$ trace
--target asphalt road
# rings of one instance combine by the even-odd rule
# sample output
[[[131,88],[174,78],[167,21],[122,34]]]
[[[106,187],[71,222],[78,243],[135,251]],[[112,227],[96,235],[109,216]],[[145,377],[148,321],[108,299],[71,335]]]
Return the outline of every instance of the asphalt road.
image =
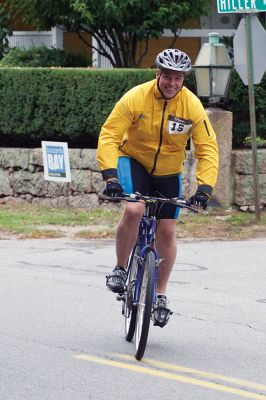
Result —
[[[148,344],[143,361],[139,362],[134,359],[134,343],[127,343],[124,338],[124,328],[120,303],[115,301],[115,295],[105,290],[105,276],[114,266],[114,241],[73,241],[61,239],[43,240],[0,240],[1,279],[0,285],[0,400],[73,400],[138,399],[197,400],[266,399],[266,240],[219,242],[179,242],[178,255],[169,286],[170,306],[174,312],[168,325],[162,329],[151,326]]]

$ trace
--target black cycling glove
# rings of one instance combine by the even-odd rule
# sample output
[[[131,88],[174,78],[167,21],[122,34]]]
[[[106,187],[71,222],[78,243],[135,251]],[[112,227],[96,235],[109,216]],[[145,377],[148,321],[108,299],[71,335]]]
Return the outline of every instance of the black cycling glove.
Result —
[[[105,191],[107,196],[110,197],[120,197],[122,195],[123,191],[121,185],[116,181],[108,181],[106,184],[106,189]]]
[[[190,198],[190,204],[193,205],[198,206],[196,207],[201,207],[202,209],[206,209],[207,207],[207,203],[210,198],[210,197],[208,194],[204,193],[199,190],[197,190],[195,194]]]

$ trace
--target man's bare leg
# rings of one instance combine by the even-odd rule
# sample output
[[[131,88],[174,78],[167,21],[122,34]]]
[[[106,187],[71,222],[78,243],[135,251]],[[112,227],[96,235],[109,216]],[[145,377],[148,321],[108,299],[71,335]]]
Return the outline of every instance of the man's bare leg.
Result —
[[[128,202],[125,207],[122,217],[118,224],[116,232],[116,245],[117,265],[121,266],[126,268],[130,254],[135,244],[137,239],[139,223],[144,211],[144,205],[140,203],[134,202]]]
[[[157,232],[156,246],[160,257],[164,259],[159,266],[159,274],[158,281],[157,292],[161,294],[165,294],[166,292],[167,284],[171,274],[174,264],[176,257],[176,251],[177,247],[176,242],[176,220],[172,219],[162,219],[159,224]]]

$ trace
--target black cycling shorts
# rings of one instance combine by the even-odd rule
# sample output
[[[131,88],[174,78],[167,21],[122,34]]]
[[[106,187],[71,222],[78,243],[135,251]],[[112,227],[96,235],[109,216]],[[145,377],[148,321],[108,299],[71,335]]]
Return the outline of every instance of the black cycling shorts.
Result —
[[[144,195],[149,195],[159,197],[164,197],[169,198],[180,197],[182,192],[182,179],[181,174],[179,174],[168,176],[156,176],[150,175],[146,169],[139,163],[130,157],[122,156],[118,158],[118,179],[125,193],[133,193],[138,192]],[[177,219],[180,209],[180,208],[171,204],[163,204],[160,209],[157,215],[158,219]]]

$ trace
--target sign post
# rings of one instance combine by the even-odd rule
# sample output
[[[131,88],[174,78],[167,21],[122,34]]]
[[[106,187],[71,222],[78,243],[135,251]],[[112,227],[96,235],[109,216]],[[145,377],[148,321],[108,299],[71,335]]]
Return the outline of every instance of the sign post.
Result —
[[[250,121],[250,129],[252,148],[252,155],[253,177],[253,181],[255,208],[256,219],[260,222],[260,199],[259,184],[258,165],[257,152],[256,129],[256,123],[255,104],[254,87],[254,83],[253,58],[252,50],[251,29],[251,25],[250,14],[245,14],[246,30],[247,61],[249,97]]]
[[[266,37],[266,33],[256,16],[251,14],[258,12],[266,12],[266,0],[217,0],[217,5],[218,13],[245,13],[245,17],[241,21],[234,38],[235,67],[245,85],[248,85],[250,120],[250,129],[252,149],[253,179],[255,210],[256,219],[260,222],[260,205],[259,182],[257,153],[256,132],[255,98],[254,95],[254,76],[255,78],[255,83],[259,84],[266,68],[265,43]],[[253,63],[254,59],[259,59],[259,62]]]

